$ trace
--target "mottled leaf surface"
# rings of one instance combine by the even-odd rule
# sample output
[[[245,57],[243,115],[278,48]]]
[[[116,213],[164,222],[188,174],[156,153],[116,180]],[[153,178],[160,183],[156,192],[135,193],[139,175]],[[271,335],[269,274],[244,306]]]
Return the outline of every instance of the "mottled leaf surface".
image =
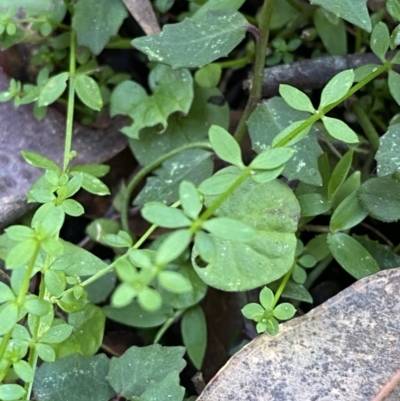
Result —
[[[137,38],[132,41],[132,45],[146,54],[150,60],[171,65],[174,69],[183,67],[190,68],[200,67],[228,54],[232,49],[236,47],[245,36],[247,21],[241,14],[235,11],[225,9],[208,11],[205,18],[199,22],[188,18],[179,23],[175,24],[166,25],[160,34]]]
[[[79,45],[86,46],[95,54],[99,54],[112,36],[116,35],[123,21],[128,15],[128,14],[121,0],[81,0],[74,5],[75,12],[72,21],[72,27],[76,30],[78,43]]]

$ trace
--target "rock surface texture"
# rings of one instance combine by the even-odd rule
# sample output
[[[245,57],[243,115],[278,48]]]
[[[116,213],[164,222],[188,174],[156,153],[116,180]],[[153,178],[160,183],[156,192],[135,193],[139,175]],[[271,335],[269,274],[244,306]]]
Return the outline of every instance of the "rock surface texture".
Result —
[[[197,401],[372,401],[400,401],[400,388],[397,384],[400,378],[400,269],[390,269],[361,280],[306,315],[281,325],[277,337],[272,337],[267,334],[260,335],[236,354],[231,359],[210,382]]]

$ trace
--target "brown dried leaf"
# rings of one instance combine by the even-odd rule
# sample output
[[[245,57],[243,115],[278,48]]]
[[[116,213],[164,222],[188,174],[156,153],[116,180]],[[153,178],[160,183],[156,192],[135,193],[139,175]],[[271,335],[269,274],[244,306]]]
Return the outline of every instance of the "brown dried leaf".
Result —
[[[149,35],[156,34],[160,32],[160,28],[155,14],[151,4],[149,0],[122,0],[128,10],[135,19],[146,34]]]
[[[42,173],[44,172],[26,163],[21,156],[21,150],[30,150],[41,154],[58,162],[62,161],[64,145],[65,118],[54,109],[49,109],[46,117],[41,121],[36,120],[32,112],[32,106],[22,106],[16,109],[11,102],[0,103],[0,229],[7,225],[27,211],[26,196],[29,188]],[[123,125],[123,121],[114,120],[111,126],[104,130],[96,130],[77,125],[75,126],[72,149],[79,153],[75,163],[100,163],[109,159],[124,148],[127,143],[126,137],[118,132]],[[0,68],[0,91],[6,90],[9,85],[9,79]]]
[[[279,334],[275,337],[264,334],[258,337],[232,357],[208,385],[197,401],[333,401],[395,401],[400,399],[399,375],[400,363],[400,269],[390,269],[361,280],[306,315],[281,325]]]

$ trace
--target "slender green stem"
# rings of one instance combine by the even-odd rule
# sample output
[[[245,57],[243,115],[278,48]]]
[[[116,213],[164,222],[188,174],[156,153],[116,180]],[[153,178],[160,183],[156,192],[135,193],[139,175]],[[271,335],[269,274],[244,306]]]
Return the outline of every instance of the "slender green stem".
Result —
[[[274,309],[282,294],[286,286],[288,281],[291,276],[296,265],[294,262],[290,270],[286,273],[281,282],[275,294],[273,303],[272,308],[273,309]]]
[[[200,148],[209,150],[213,150],[211,146],[208,142],[195,142],[182,146],[171,151],[160,157],[156,160],[148,165],[144,167],[134,176],[128,184],[123,196],[122,202],[121,219],[122,227],[124,231],[130,232],[129,227],[129,220],[128,216],[129,202],[131,195],[133,191],[140,182],[150,173],[161,165],[167,160],[181,152],[190,149]]]
[[[29,263],[21,286],[19,290],[18,296],[16,300],[17,305],[19,309],[20,310],[23,305],[26,295],[28,292],[31,278],[35,266],[36,260],[39,254],[40,247],[40,243],[38,240],[35,245],[35,248]],[[0,354],[0,358],[1,360],[1,356]]]
[[[68,168],[70,161],[70,157],[72,144],[73,122],[74,114],[75,88],[75,84],[76,76],[75,78],[76,66],[76,38],[75,31],[71,29],[70,49],[69,72],[69,81],[68,100],[67,115],[65,135],[64,156],[63,167],[63,171],[66,172]]]
[[[370,143],[372,149],[374,153],[378,150],[379,146],[379,135],[376,130],[374,126],[371,122],[367,114],[363,108],[356,102],[353,106],[353,110],[357,118],[358,122],[362,128]]]
[[[35,373],[36,368],[38,357],[36,350],[36,342],[39,340],[38,335],[40,324],[41,317],[35,316],[31,316],[32,322],[30,326],[31,330],[32,337],[32,341],[29,350],[28,364],[29,363]],[[46,288],[44,280],[44,276],[42,275],[40,283],[38,298],[39,300],[43,300],[45,296],[46,292]],[[25,382],[26,397],[25,395],[26,400],[29,400],[32,392],[33,386],[33,380],[29,383]]]
[[[363,30],[360,28],[356,26],[355,29],[355,53],[359,53],[361,51],[362,47],[362,38]]]
[[[110,41],[105,47],[105,48],[110,49],[133,49],[133,47],[131,43],[132,41],[132,39],[128,38],[117,38],[115,39]]]
[[[393,250],[393,252],[397,254],[400,250],[400,242]]]
[[[250,63],[251,61],[251,57],[247,55],[243,57],[237,59],[224,61],[216,63],[217,64],[223,69],[226,68],[238,67],[242,67]]]
[[[167,320],[158,331],[154,339],[153,344],[154,344],[158,343],[164,334],[168,329],[175,321],[177,319],[187,310],[185,309],[179,309],[181,310],[177,310],[173,315],[173,316],[168,319]]]
[[[269,29],[270,21],[276,0],[265,0],[261,12],[260,17],[259,34],[260,32],[259,40],[256,46],[256,50],[254,68],[254,75],[249,97],[246,107],[242,115],[236,130],[234,136],[239,143],[243,140],[247,130],[246,123],[251,114],[257,105],[261,98],[263,80],[265,64],[266,54],[269,36]]]

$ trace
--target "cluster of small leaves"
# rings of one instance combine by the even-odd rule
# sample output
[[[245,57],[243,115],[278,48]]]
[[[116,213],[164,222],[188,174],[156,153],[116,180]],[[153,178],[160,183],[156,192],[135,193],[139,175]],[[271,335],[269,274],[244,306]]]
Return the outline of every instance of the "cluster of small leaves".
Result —
[[[250,303],[244,306],[242,310],[243,315],[247,318],[257,322],[256,328],[258,333],[262,333],[266,331],[272,335],[277,335],[279,328],[278,320],[287,320],[292,318],[296,311],[292,304],[288,303],[282,303],[276,306],[275,305],[274,294],[268,287],[264,287],[259,293],[260,304],[254,303]]]

